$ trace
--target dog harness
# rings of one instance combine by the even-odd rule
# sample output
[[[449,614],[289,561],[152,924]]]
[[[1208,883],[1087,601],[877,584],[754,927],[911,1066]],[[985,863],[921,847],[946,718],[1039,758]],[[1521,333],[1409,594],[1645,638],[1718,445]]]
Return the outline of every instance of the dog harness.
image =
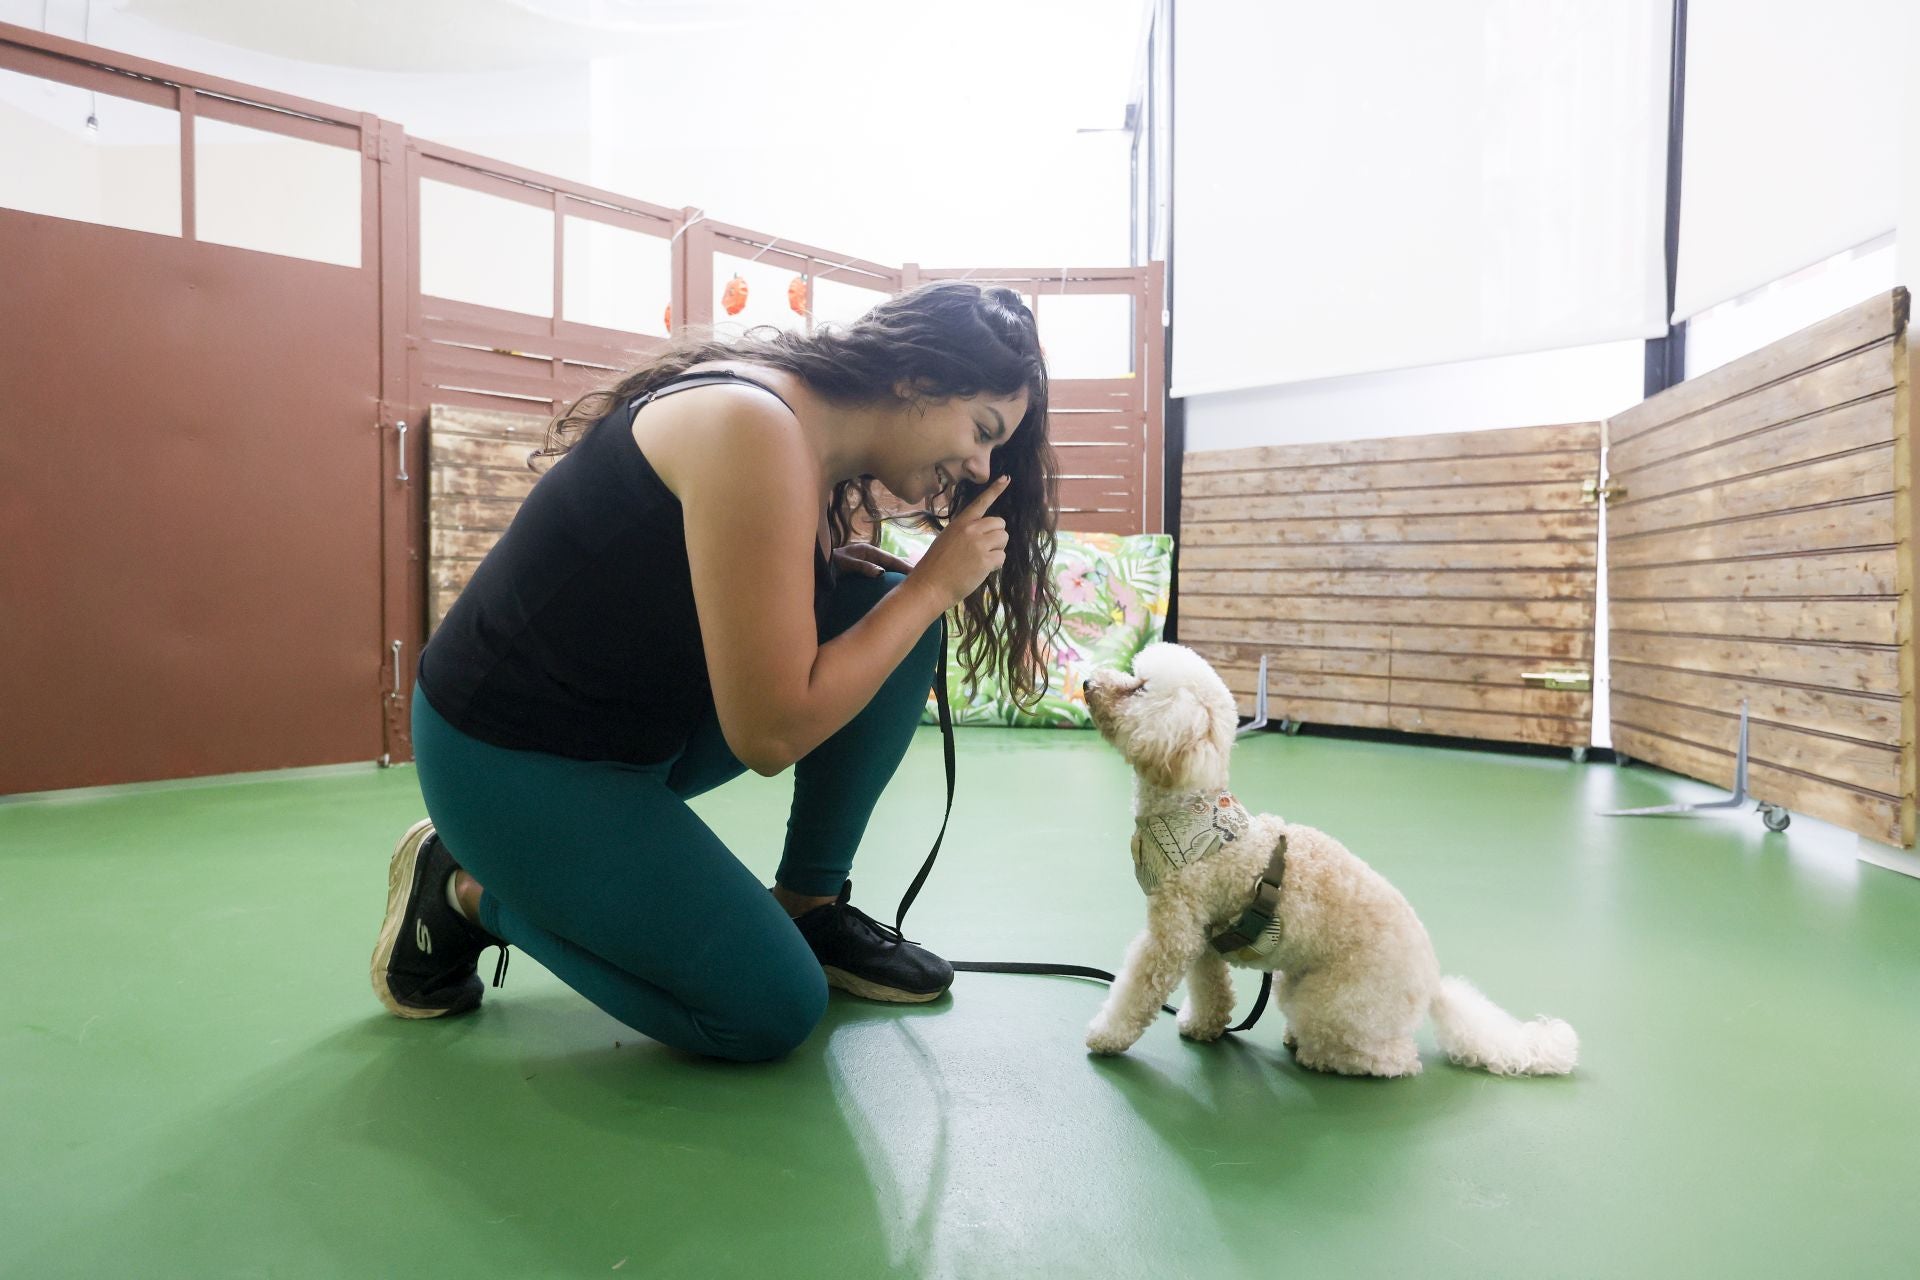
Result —
[[[1194,793],[1174,811],[1137,818],[1131,848],[1137,881],[1144,892],[1153,893],[1168,874],[1209,855],[1245,836],[1251,820],[1248,811],[1225,790],[1212,794]],[[1230,959],[1251,963],[1272,951],[1280,941],[1278,910],[1287,842],[1282,833],[1254,888],[1254,902],[1231,927],[1209,940],[1212,946]]]

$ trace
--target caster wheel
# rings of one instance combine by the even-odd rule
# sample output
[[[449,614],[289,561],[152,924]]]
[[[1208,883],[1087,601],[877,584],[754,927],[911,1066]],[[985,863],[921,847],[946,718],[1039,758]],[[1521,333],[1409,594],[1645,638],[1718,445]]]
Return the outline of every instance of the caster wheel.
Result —
[[[1577,764],[1583,764],[1587,761],[1588,751],[1586,747],[1575,747],[1571,749],[1571,757],[1573,762]]]
[[[1302,728],[1301,722],[1295,721],[1290,719],[1282,720],[1280,728],[1283,734],[1290,736],[1297,736]]]
[[[1624,768],[1629,766],[1632,762],[1630,757],[1626,753],[1615,750],[1615,761],[1618,766]]]
[[[1791,819],[1790,813],[1782,807],[1773,805],[1762,805],[1761,814],[1764,825],[1771,831],[1778,832],[1784,831],[1790,825]]]

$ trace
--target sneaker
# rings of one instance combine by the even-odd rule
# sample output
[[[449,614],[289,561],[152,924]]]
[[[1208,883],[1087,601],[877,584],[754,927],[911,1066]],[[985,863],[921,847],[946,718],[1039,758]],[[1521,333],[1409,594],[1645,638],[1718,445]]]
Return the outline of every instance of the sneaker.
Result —
[[[880,923],[849,904],[851,880],[846,881],[835,903],[821,905],[795,917],[794,923],[822,965],[828,985],[868,999],[887,1002],[920,1003],[936,999],[952,984],[954,972],[949,962],[901,936],[893,927]]]
[[[371,963],[372,988],[385,1007],[399,1017],[417,1019],[466,1013],[479,1005],[485,987],[477,973],[478,953],[490,946],[501,948],[501,962],[494,981],[498,986],[504,975],[507,944],[455,911],[446,901],[446,884],[457,868],[428,819],[408,828],[390,862],[387,911]]]

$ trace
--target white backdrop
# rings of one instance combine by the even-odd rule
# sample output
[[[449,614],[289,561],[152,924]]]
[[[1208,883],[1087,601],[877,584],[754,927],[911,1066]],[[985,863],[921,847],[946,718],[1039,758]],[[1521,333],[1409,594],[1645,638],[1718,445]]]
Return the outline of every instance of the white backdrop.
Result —
[[[1269,0],[1222,0],[1181,7],[1176,32],[1175,309],[1179,319],[1173,390],[1179,396],[1664,334],[1661,248],[1671,11],[1669,0],[1451,0],[1353,0],[1341,5],[1274,4]]]
[[[1680,264],[1674,318],[1678,321],[1894,230],[1901,178],[1903,81],[1920,73],[1907,62],[1903,28],[1915,0],[1689,0]]]

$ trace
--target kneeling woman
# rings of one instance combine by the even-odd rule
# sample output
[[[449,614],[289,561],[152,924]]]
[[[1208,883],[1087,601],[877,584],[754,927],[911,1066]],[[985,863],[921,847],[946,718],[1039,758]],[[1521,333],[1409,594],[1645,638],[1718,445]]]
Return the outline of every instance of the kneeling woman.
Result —
[[[805,1039],[823,1014],[829,984],[878,1000],[929,1001],[948,988],[953,970],[934,953],[898,939],[848,902],[851,862],[876,802],[904,754],[931,685],[942,614],[964,605],[964,664],[999,674],[1016,698],[1035,691],[1044,621],[1055,611],[1051,580],[1053,464],[1046,437],[1047,378],[1032,315],[1012,291],[944,281],[892,298],[849,327],[678,346],[611,389],[585,397],[549,431],[549,452],[560,452],[423,650],[413,704],[414,747],[428,818],[404,835],[390,865],[388,910],[371,965],[374,991],[393,1014],[416,1019],[468,1012],[481,1002],[477,957],[486,946],[518,945],[600,1008],[647,1035],[685,1050],[742,1061],[778,1057]],[[785,849],[770,893],[686,804],[748,768],[770,776],[792,765],[796,776]],[[908,504],[932,499],[950,518],[916,567],[849,538],[876,480]]]

